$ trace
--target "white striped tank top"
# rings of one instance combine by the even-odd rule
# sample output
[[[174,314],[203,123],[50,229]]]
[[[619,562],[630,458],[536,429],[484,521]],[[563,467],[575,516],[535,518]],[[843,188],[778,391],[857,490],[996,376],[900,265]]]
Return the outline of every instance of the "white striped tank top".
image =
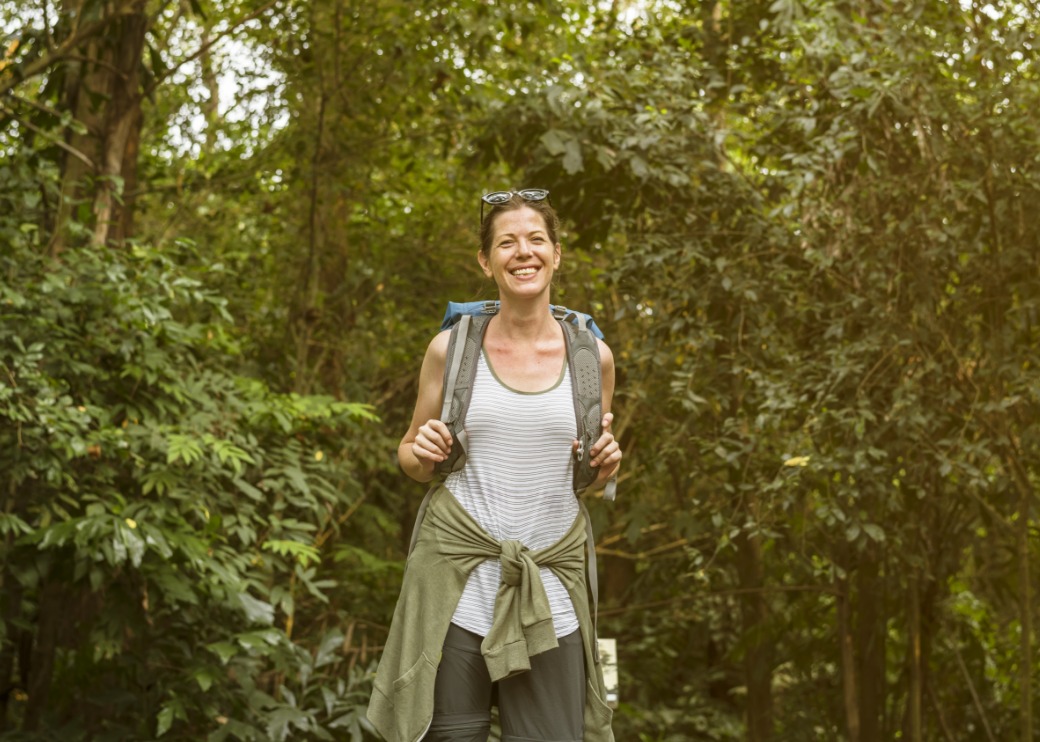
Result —
[[[576,423],[569,370],[566,361],[556,384],[545,392],[523,393],[507,387],[495,375],[482,350],[479,358],[474,387],[464,426],[468,437],[466,466],[448,476],[446,486],[476,522],[497,540],[514,539],[533,550],[553,545],[568,531],[580,511],[573,489],[573,441],[576,437]],[[501,572],[498,559],[482,561],[471,573],[451,622],[483,637],[490,631]],[[578,621],[566,589],[547,567],[539,571],[550,603],[556,637],[566,636],[578,628]]]

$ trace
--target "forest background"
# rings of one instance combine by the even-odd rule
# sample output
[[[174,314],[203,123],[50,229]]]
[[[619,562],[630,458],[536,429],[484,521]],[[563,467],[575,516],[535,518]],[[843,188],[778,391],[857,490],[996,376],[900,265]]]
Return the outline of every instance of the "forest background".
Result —
[[[620,640],[621,703],[614,720],[618,740],[1022,740],[1040,735],[1035,575],[1039,572],[1040,80],[1036,63],[1040,13],[1035,1],[721,0],[406,2],[402,0],[0,0],[0,738],[15,740],[371,740],[362,712],[401,578],[406,542],[422,489],[398,472],[393,452],[411,414],[419,362],[447,301],[493,297],[475,264],[480,193],[515,186],[546,186],[565,223],[558,302],[594,313],[618,359],[617,431],[626,455],[616,504],[591,497],[602,577],[601,634]]]

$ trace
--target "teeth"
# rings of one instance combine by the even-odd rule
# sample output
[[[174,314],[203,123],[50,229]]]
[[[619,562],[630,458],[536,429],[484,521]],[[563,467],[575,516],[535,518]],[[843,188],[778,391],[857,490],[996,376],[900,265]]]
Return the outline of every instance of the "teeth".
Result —
[[[523,269],[518,269],[512,272],[516,276],[530,275],[536,272],[536,268],[521,268]]]

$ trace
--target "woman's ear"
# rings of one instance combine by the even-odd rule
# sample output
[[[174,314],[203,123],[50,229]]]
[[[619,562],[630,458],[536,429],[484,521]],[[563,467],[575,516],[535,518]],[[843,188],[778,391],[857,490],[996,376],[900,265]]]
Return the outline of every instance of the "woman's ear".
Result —
[[[491,278],[492,274],[489,263],[483,251],[484,250],[478,250],[477,259],[486,277]]]
[[[561,244],[557,242],[554,249],[554,259],[553,266],[554,270],[559,269],[561,258],[562,248]]]

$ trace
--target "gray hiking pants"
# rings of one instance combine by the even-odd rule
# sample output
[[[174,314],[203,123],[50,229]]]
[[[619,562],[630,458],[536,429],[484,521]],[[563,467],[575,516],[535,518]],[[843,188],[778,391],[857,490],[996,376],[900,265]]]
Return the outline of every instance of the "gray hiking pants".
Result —
[[[531,671],[492,684],[480,648],[483,637],[451,624],[446,636],[436,680],[434,718],[423,742],[486,742],[490,732],[490,713],[493,691],[497,691],[497,702],[502,729],[502,742],[582,742],[584,730],[585,680],[584,651],[579,630],[559,639],[558,648],[531,657]]]

